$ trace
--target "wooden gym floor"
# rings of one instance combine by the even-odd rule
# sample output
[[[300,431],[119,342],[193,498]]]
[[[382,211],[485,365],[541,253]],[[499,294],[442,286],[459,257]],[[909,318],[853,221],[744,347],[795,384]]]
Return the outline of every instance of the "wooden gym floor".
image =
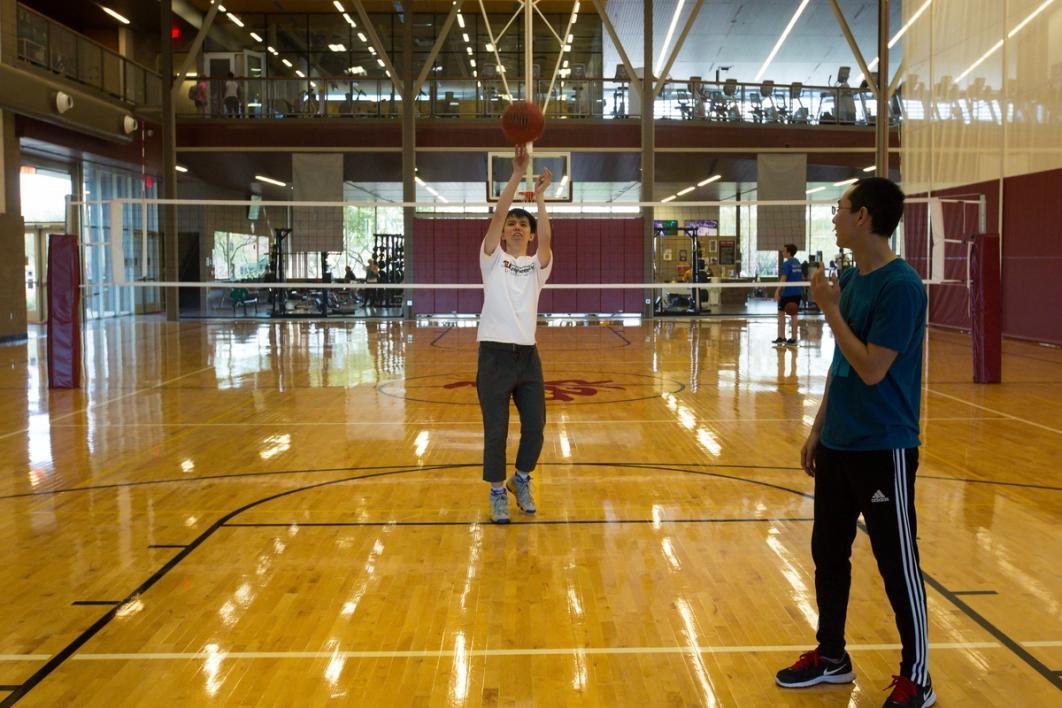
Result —
[[[319,705],[880,706],[899,660],[897,636],[865,535],[856,540],[848,638],[858,677],[855,684],[786,691],[774,686],[773,673],[813,646],[816,615],[810,545],[813,482],[798,469],[799,449],[819,402],[834,342],[818,321],[807,321],[799,347],[773,350],[774,319],[585,323],[540,326],[539,337],[549,388],[547,439],[535,480],[539,513],[504,527],[490,526],[480,474],[481,424],[475,398],[475,323],[452,327],[394,322],[166,322],[121,318],[86,326],[83,389],[51,392],[46,388],[44,337],[0,349],[0,701],[25,705]],[[1062,706],[1062,571],[1058,530],[1062,507],[1062,350],[1006,341],[1003,385],[971,385],[969,338],[936,329],[929,334],[922,463],[918,473],[919,535],[929,603],[931,670],[941,706]]]

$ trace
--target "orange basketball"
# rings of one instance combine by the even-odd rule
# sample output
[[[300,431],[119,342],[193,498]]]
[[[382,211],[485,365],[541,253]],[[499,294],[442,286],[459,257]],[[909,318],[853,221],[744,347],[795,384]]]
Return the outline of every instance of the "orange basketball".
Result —
[[[514,145],[520,145],[533,142],[540,138],[544,131],[544,117],[542,111],[536,104],[525,101],[515,101],[508,106],[502,117],[502,130],[509,142]]]

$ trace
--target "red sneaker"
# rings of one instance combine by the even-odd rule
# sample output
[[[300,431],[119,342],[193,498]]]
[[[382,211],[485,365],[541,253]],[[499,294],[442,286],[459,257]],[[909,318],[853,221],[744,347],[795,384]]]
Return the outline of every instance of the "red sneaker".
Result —
[[[927,708],[935,704],[936,698],[930,679],[924,687],[916,684],[908,678],[894,675],[892,684],[888,687],[893,689],[891,694],[884,704],[883,708]]]

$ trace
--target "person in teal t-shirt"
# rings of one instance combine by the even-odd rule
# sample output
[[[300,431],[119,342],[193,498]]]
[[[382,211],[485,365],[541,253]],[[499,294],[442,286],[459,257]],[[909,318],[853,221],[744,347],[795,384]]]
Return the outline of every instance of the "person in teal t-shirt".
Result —
[[[774,298],[778,304],[778,336],[771,344],[795,346],[797,342],[797,317],[802,296],[802,286],[796,286],[784,287],[780,286],[775,291]],[[799,282],[803,276],[800,262],[795,257],[798,250],[796,244],[785,244],[783,250],[784,260],[780,269],[779,280],[785,282]],[[790,318],[792,336],[787,340],[785,336],[785,321],[787,314]]]
[[[802,468],[815,479],[814,521],[812,543],[818,611],[817,647],[777,674],[776,682],[783,687],[801,687],[824,683],[850,683],[856,677],[845,647],[845,624],[851,577],[850,557],[859,515],[863,516],[901,639],[901,664],[885,706],[931,706],[936,700],[928,669],[927,617],[924,584],[919,564],[914,493],[918,456],[921,379],[927,298],[919,274],[893,253],[888,242],[903,213],[904,194],[892,181],[877,177],[859,180],[839,199],[833,220],[839,247],[851,249],[857,266],[829,279],[820,268],[811,277],[811,291],[835,337],[836,347],[822,402],[801,454]]]

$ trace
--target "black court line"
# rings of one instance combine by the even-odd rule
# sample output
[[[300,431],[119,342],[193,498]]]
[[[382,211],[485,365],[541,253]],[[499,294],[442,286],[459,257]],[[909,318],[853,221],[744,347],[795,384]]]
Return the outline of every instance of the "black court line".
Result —
[[[122,601],[112,600],[78,600],[71,603],[72,606],[110,606],[122,604]]]
[[[13,691],[17,690],[20,686],[18,685],[0,685],[0,691]]]
[[[630,346],[631,344],[630,340],[627,338],[620,332],[616,330],[614,325],[610,325],[606,328],[622,340],[625,344],[625,346]]]
[[[972,620],[994,637],[1036,671],[1053,684],[1056,689],[1062,690],[1062,672],[1051,670],[1017,642],[960,599],[956,593],[950,591],[941,583],[922,571],[925,582],[946,598]]]
[[[14,499],[109,489],[168,484],[180,484],[218,480],[335,472],[341,472],[406,468],[410,465],[383,465],[360,467],[309,468],[261,472],[245,472],[167,479],[124,482],[21,493],[0,496],[0,501]],[[652,469],[687,468],[692,467],[730,469],[748,469],[801,471],[800,467],[794,466],[705,463],[651,462],[640,463],[620,462],[586,462],[576,463],[554,462],[540,462],[539,466],[621,467],[634,468],[645,465]],[[1037,489],[1047,491],[1062,491],[1062,487],[970,478],[961,478],[920,474],[917,479],[925,479]],[[424,471],[447,468],[453,465],[431,465],[420,468]]]
[[[146,548],[153,549],[182,549],[187,547],[187,544],[150,544]]]
[[[991,596],[998,595],[998,592],[993,590],[969,590],[965,591],[952,591],[955,596]]]
[[[508,525],[639,525],[737,523],[792,522],[814,522],[812,517],[751,517],[747,518],[698,518],[676,519],[576,519],[538,520],[512,520]],[[263,528],[318,527],[465,527],[477,524],[488,526],[496,526],[491,522],[477,519],[465,521],[432,521],[410,522],[383,521],[377,522],[241,522],[224,524],[225,528]]]
[[[431,341],[430,346],[435,347],[437,346],[437,342],[450,333],[456,327],[446,327],[443,332]]]
[[[271,501],[302,492],[352,481],[419,472],[426,469],[418,466],[351,476],[312,484],[273,494],[242,506],[221,517],[127,596],[120,604],[131,601],[146,592],[196,549],[239,514]],[[1062,689],[1062,673],[1049,669],[1016,642],[923,570],[923,577],[928,584],[976,623],[987,631],[1028,665],[1043,676],[1057,688]],[[12,706],[66,661],[116,617],[119,606],[114,606],[41,667],[0,703],[0,708]],[[743,482],[789,492],[810,499],[815,498],[812,494],[765,482],[711,472],[641,464],[628,464],[618,463],[610,466],[680,472]],[[476,464],[438,465],[434,469],[457,469],[480,466]],[[588,463],[580,466],[601,466],[607,463]],[[863,532],[868,533],[861,521],[858,526]]]
[[[349,472],[355,470],[369,470],[408,469],[411,465],[381,465],[381,466],[321,468],[313,468],[264,472],[233,473],[182,478],[114,483],[70,488],[13,494],[0,497],[0,501],[12,499],[87,491],[178,483],[184,483],[225,479],[253,478],[267,476],[285,476],[301,474],[328,472]],[[429,471],[450,465],[432,465],[421,468],[425,471]]]
[[[364,475],[357,475],[338,480],[333,480],[294,489],[271,495],[245,505],[224,515],[216,521],[185,548],[178,553],[126,597],[121,604],[131,601],[151,588],[226,523],[237,515],[264,503],[296,493],[343,482],[391,475],[412,471],[407,468]],[[63,664],[78,650],[114,619],[120,606],[114,606],[36,671],[22,684],[0,703],[0,708],[7,708],[14,705],[38,684]]]

